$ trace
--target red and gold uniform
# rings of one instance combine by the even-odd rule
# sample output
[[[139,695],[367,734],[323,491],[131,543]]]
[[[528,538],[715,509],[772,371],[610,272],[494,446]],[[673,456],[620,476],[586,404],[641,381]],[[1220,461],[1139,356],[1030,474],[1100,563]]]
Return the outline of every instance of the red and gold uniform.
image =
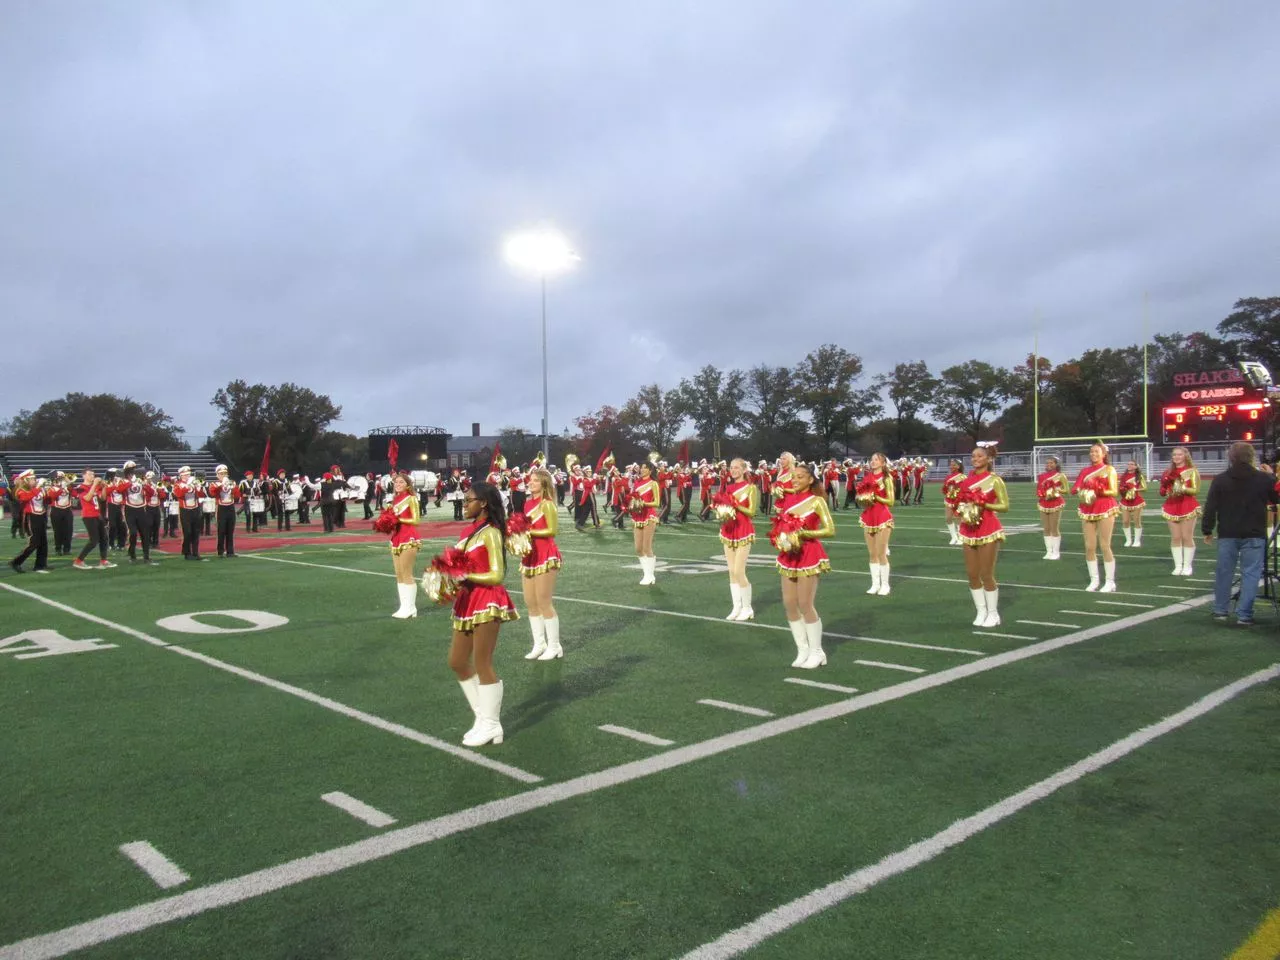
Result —
[[[524,577],[532,577],[562,567],[562,558],[555,539],[558,529],[558,516],[556,505],[552,500],[542,497],[532,497],[526,500],[523,512],[529,523],[530,552],[521,558],[521,572]]]
[[[974,547],[1006,539],[997,513],[1008,511],[1009,503],[1006,486],[1002,478],[988,470],[972,472],[960,483],[958,511],[961,521],[959,527],[959,537],[965,545]],[[966,521],[965,512],[970,501],[976,505],[976,520],[971,523]]]
[[[965,479],[965,475],[962,470],[953,468],[942,483],[942,495],[945,503],[953,510],[958,502],[961,485]]]
[[[1079,500],[1077,509],[1080,519],[1086,522],[1093,522],[1116,516],[1119,511],[1118,497],[1119,491],[1117,473],[1112,465],[1106,464],[1096,466],[1090,465],[1081,470],[1072,488],[1072,492],[1078,496]]]
[[[733,518],[720,524],[720,540],[726,546],[735,548],[752,544],[755,538],[755,530],[752,518],[759,512],[759,490],[755,483],[745,478],[741,481],[728,483],[723,492],[733,498],[737,511]]]
[[[455,630],[462,632],[472,632],[477,625],[497,621],[502,622],[518,620],[519,616],[502,582],[504,570],[502,533],[485,519],[473,523],[457,542],[456,547],[467,554],[470,572],[461,584],[453,606],[452,624]]]
[[[1175,522],[1200,516],[1201,507],[1196,496],[1200,486],[1200,476],[1198,470],[1193,466],[1176,467],[1172,466],[1161,477],[1160,492],[1165,498],[1162,510],[1163,517],[1167,520]]]
[[[1062,511],[1065,506],[1065,493],[1070,485],[1069,479],[1059,470],[1042,472],[1037,478],[1036,485],[1037,503],[1038,509],[1041,513],[1050,514]]]
[[[1127,471],[1119,477],[1120,507],[1127,509],[1135,509],[1145,506],[1145,500],[1142,494],[1146,487],[1146,482],[1139,471]]]
[[[825,498],[811,491],[802,493],[788,492],[777,505],[778,513],[787,513],[800,519],[802,523],[800,534],[803,546],[796,552],[779,552],[776,563],[781,575],[794,578],[820,575],[831,570],[828,556],[819,539],[834,536],[835,524]]]
[[[658,484],[654,479],[637,481],[630,495],[631,501],[640,500],[644,504],[640,509],[631,509],[631,515],[636,527],[643,527],[656,521],[660,492]]]
[[[390,547],[392,555],[399,555],[409,549],[418,549],[421,544],[418,528],[420,520],[420,503],[418,495],[410,488],[395,498],[389,508],[400,522],[390,537]]]
[[[894,527],[894,519],[890,508],[894,505],[895,491],[891,474],[884,471],[870,472],[860,485],[863,489],[858,493],[859,501],[864,507],[858,521],[864,529],[873,532]]]

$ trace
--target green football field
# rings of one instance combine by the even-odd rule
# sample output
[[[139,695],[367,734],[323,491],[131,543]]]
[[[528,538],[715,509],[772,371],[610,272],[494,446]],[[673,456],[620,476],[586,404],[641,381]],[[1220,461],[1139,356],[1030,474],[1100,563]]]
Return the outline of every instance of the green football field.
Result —
[[[0,693],[4,722],[0,791],[0,959],[73,955],[91,958],[814,958],[1273,958],[1280,954],[1280,763],[1280,624],[1261,598],[1253,630],[1210,621],[1213,556],[1202,549],[1192,578],[1173,578],[1164,523],[1151,515],[1142,549],[1117,548],[1119,593],[1086,593],[1078,525],[1067,519],[1062,561],[1047,562],[1028,490],[1016,487],[1000,564],[1002,627],[976,629],[959,548],[947,546],[938,503],[897,510],[890,597],[867,597],[866,553],[854,514],[837,511],[831,573],[818,590],[829,665],[797,671],[767,541],[757,541],[751,570],[757,621],[730,624],[726,573],[713,523],[659,528],[657,586],[641,587],[629,531],[564,529],[558,599],[565,659],[527,663],[528,624],[505,625],[495,663],[505,683],[504,744],[471,750],[459,745],[473,718],[446,664],[450,613],[420,598],[417,620],[392,620],[396,599],[387,546],[298,530],[281,545],[229,559],[190,564],[167,553],[157,565],[74,572],[61,557],[47,576],[0,571]],[[506,581],[523,612],[517,575]]]

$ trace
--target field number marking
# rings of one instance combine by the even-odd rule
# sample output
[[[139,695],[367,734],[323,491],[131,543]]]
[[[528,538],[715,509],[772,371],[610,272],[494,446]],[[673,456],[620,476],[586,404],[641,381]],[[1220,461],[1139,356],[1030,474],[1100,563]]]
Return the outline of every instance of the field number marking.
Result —
[[[0,640],[0,653],[13,654],[15,660],[22,660],[116,648],[116,644],[106,643],[99,639],[73,640],[52,629],[34,629],[10,636]]]
[[[236,609],[195,612],[165,617],[156,621],[157,626],[178,633],[211,635],[218,634],[253,632],[286,625],[289,621],[287,617],[265,611]],[[241,621],[249,626],[234,627],[205,623],[196,619],[196,617],[219,616]]]

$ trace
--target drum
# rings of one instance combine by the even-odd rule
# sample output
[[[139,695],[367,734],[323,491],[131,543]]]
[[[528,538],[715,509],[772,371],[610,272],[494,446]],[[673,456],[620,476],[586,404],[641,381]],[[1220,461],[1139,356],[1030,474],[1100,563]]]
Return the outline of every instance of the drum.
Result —
[[[284,499],[284,509],[287,511],[295,511],[298,509],[299,497],[295,495],[287,495]]]
[[[266,502],[264,498],[260,497],[249,497],[249,508],[252,513],[263,513],[266,509]]]
[[[214,514],[216,511],[216,501],[213,499],[201,499],[200,503],[201,511],[206,514]]]
[[[180,503],[175,499],[170,499],[166,504],[166,513],[171,516],[178,516],[180,512]]]

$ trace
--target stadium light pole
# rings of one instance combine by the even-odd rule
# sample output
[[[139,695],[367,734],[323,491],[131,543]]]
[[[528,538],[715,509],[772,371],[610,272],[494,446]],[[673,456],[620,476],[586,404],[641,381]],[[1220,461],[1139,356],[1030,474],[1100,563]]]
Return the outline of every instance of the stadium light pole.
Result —
[[[550,227],[511,234],[504,243],[504,257],[511,265],[521,270],[535,273],[539,276],[541,289],[541,323],[543,392],[542,447],[544,459],[549,464],[549,398],[546,295],[547,277],[567,270],[581,259],[562,234]]]

